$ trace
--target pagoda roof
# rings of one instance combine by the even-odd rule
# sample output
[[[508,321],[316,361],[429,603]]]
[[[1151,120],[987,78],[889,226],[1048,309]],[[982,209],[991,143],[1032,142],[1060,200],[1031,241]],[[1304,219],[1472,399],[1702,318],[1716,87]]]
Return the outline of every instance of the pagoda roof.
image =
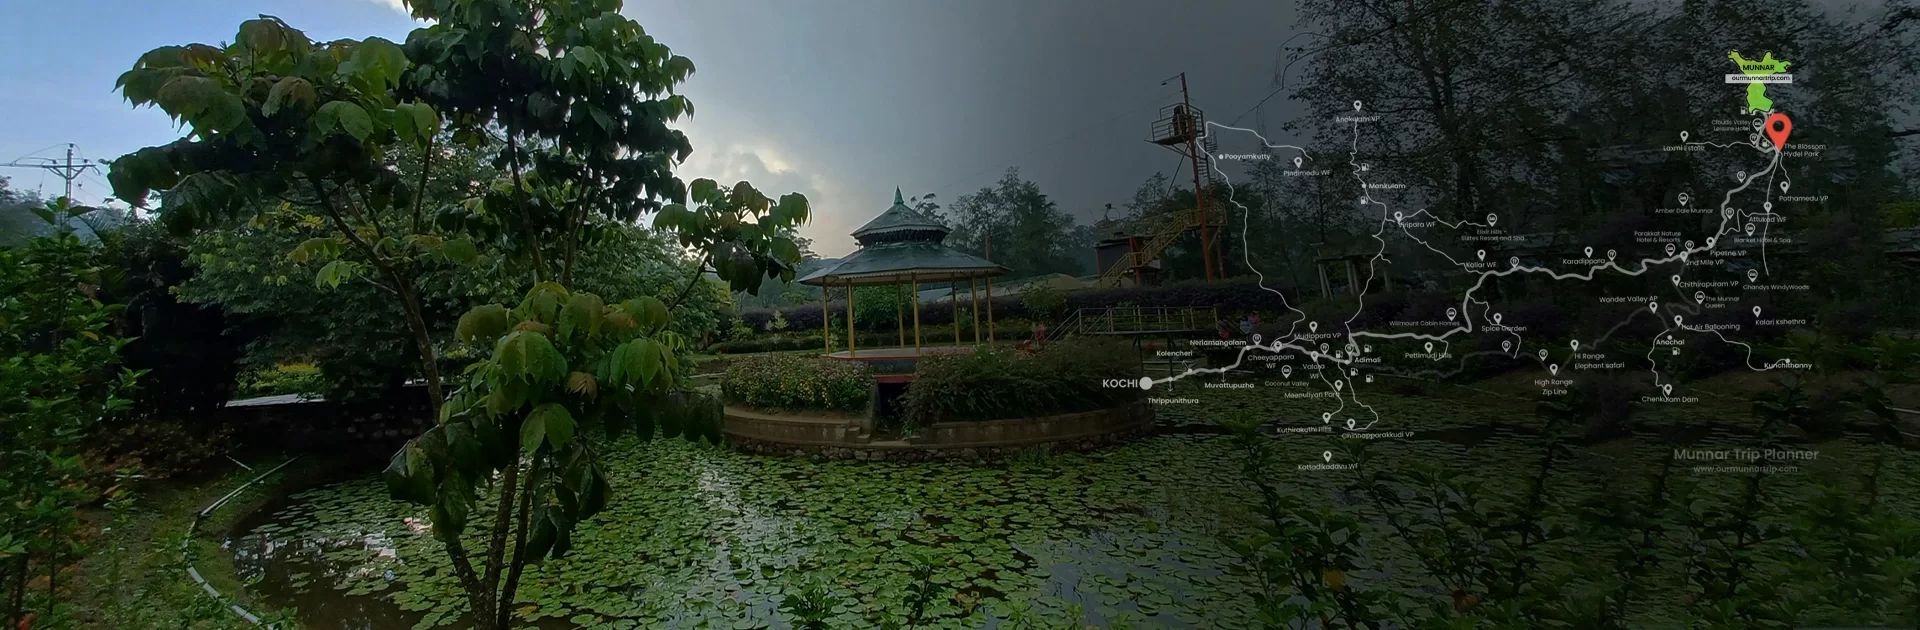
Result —
[[[900,191],[897,187],[892,207],[850,234],[863,245],[878,242],[908,238],[939,240],[950,232],[949,228],[906,205]]]
[[[906,205],[898,188],[893,205],[867,224],[852,233],[862,248],[837,261],[805,275],[796,281],[810,285],[880,285],[921,281],[936,282],[997,276],[1010,272],[1008,268],[947,246],[943,242],[950,229]]]
[[[997,276],[1010,272],[1008,268],[932,241],[902,241],[877,243],[863,248],[843,258],[836,264],[823,268],[796,280],[807,285],[878,285],[911,282],[938,282]]]

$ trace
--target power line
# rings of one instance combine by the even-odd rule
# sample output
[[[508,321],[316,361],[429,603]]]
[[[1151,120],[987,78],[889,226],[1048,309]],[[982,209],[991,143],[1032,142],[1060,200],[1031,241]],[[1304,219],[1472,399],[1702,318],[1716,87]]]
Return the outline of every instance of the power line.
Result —
[[[32,168],[50,172],[62,178],[65,184],[64,198],[72,200],[74,181],[89,170],[98,170],[99,163],[84,159],[75,160],[76,145],[68,142],[64,161],[53,158],[37,157],[25,157],[8,163],[0,164],[0,167]],[[30,162],[22,160],[36,160]]]

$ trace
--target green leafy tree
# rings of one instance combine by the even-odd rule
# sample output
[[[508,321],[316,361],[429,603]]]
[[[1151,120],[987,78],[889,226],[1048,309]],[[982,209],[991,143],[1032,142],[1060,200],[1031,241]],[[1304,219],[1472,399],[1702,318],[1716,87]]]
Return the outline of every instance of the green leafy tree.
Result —
[[[276,17],[243,21],[232,45],[163,46],[146,53],[116,84],[134,106],[155,105],[187,129],[187,137],[166,145],[145,148],[114,161],[108,177],[118,198],[143,206],[155,190],[162,193],[160,219],[181,232],[208,227],[261,211],[266,200],[279,199],[322,218],[333,234],[306,240],[289,253],[294,259],[326,262],[313,281],[335,287],[359,276],[392,293],[405,319],[434,406],[444,397],[429,325],[418,285],[418,268],[435,260],[462,262],[473,259],[476,246],[465,238],[443,238],[422,213],[420,189],[432,166],[424,166],[412,182],[387,162],[388,151],[412,150],[431,163],[442,120],[434,108],[398,90],[412,64],[398,45],[376,37],[318,44]]]
[[[0,455],[0,521],[0,585],[10,626],[29,627],[34,623],[24,594],[37,573],[48,578],[42,616],[56,611],[60,567],[82,551],[73,534],[80,524],[78,508],[85,495],[80,447],[88,425],[129,405],[126,395],[140,374],[117,368],[122,347],[130,340],[112,334],[118,307],[103,304],[93,296],[103,281],[96,250],[73,234],[72,219],[85,212],[61,197],[35,212],[48,221],[50,234],[32,239],[21,248],[0,248]]]
[[[644,297],[607,307],[595,294],[573,289],[580,252],[648,212],[733,289],[752,290],[763,276],[790,279],[800,250],[786,235],[808,217],[805,197],[787,194],[776,203],[743,181],[725,190],[708,179],[684,186],[671,170],[692,151],[684,135],[666,124],[692,111],[685,97],[671,92],[694,68],[618,12],[619,2],[437,0],[412,4],[413,15],[432,24],[411,32],[404,48],[377,38],[317,45],[275,17],[247,21],[232,45],[167,47],[148,53],[119,83],[135,105],[154,103],[190,129],[189,138],[120,158],[110,174],[118,197],[142,204],[153,190],[164,191],[162,217],[186,230],[260,211],[262,200],[275,198],[324,218],[335,234],[305,240],[289,254],[294,260],[326,261],[314,281],[334,288],[356,278],[380,283],[404,314],[442,424],[396,453],[390,476],[396,495],[427,505],[479,628],[505,627],[525,564],[567,551],[573,526],[602,509],[608,487],[582,434],[649,417],[668,434],[684,433],[668,420],[699,405],[682,391],[674,353],[685,341],[669,329],[668,313],[694,295],[699,272],[669,305]],[[472,365],[444,408],[431,327],[417,280],[424,265],[473,262],[481,248],[512,264],[501,268],[534,284],[518,307],[482,306],[467,312],[456,332],[462,340],[491,347],[491,354]],[[388,162],[391,150],[415,150],[432,162],[441,133],[460,146],[505,145],[493,162],[504,174],[455,209],[429,218],[418,193],[432,170],[425,165],[411,182]],[[494,518],[478,532],[467,532],[468,515],[486,484],[493,484]],[[476,567],[464,541],[474,533],[485,542]]]

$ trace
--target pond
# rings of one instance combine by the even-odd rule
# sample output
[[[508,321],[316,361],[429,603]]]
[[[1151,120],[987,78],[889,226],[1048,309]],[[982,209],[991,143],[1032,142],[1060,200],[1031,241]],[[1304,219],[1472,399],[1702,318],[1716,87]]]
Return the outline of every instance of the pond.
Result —
[[[602,453],[617,494],[606,511],[580,527],[572,555],[529,568],[520,593],[520,618],[543,628],[788,628],[780,602],[815,581],[837,602],[832,627],[871,627],[906,608],[923,567],[935,593],[926,609],[933,628],[1032,628],[1031,622],[1185,628],[1250,628],[1257,582],[1242,572],[1228,543],[1251,532],[1253,493],[1241,474],[1241,453],[1214,427],[1230,408],[1260,408],[1266,401],[1242,392],[1194,389],[1203,405],[1161,406],[1159,434],[1097,453],[1035,453],[998,464],[852,462],[759,457],[674,441],[616,443]],[[356,629],[463,627],[461,593],[421,509],[393,501],[376,475],[309,489],[263,511],[227,543],[239,570],[270,603],[294,608],[306,627]],[[1374,428],[1414,434],[1371,443],[1372,467],[1438,462],[1494,486],[1521,488],[1540,459],[1542,441],[1521,428],[1532,422],[1526,406],[1477,401],[1381,396],[1374,406],[1409,426]],[[1629,441],[1579,448],[1556,479],[1553,494],[1568,503],[1666,456],[1675,444]],[[1296,470],[1295,463],[1318,462],[1339,439],[1319,434],[1277,434],[1282,487],[1289,493],[1330,504],[1353,503],[1339,489],[1353,472]],[[1415,579],[1409,554],[1388,537],[1374,547],[1379,569],[1363,577],[1418,597],[1437,597]],[[1708,428],[1670,434],[1696,448],[1744,444],[1739,431]],[[1915,461],[1904,455],[1892,461],[1902,478],[1886,481],[1888,496],[1914,497]],[[1830,460],[1859,460],[1876,446],[1845,441],[1819,446]],[[1319,409],[1291,408],[1271,418],[1276,426],[1319,425]],[[1809,474],[1781,474],[1784,485],[1807,486]],[[1577,554],[1593,541],[1574,541],[1566,549]],[[1731,488],[1735,477],[1703,482]]]

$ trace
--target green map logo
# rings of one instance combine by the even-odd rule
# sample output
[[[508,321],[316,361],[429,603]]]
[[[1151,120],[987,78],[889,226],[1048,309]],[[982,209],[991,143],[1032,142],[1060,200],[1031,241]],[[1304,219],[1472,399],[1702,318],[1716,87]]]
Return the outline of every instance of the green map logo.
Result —
[[[1774,59],[1770,51],[1765,53],[1762,59],[1755,61],[1743,58],[1738,51],[1730,51],[1728,56],[1738,67],[1742,75],[1751,76],[1767,76],[1785,73],[1791,62]],[[1757,81],[1747,83],[1747,112],[1767,112],[1773,110],[1773,101],[1767,97],[1765,83]]]

